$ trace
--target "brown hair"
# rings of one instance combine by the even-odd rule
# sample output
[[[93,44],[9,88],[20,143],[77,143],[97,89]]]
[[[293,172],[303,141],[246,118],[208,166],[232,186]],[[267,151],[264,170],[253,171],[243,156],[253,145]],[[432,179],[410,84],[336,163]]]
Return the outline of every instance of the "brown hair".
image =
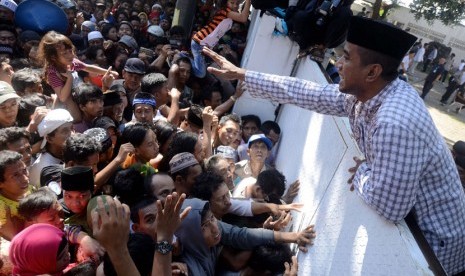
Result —
[[[60,54],[58,53],[56,45],[62,44],[66,49],[71,49],[75,52],[75,47],[69,38],[62,34],[58,33],[54,31],[50,31],[44,35],[40,42],[38,52],[39,59],[44,63],[44,68],[45,72],[50,66],[56,67],[59,71],[66,72],[66,65],[60,64],[58,60]]]

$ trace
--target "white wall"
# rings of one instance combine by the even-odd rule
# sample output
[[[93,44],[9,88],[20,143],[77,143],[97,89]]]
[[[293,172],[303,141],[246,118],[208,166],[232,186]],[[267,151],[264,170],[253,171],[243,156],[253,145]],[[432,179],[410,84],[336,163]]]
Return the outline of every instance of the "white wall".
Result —
[[[347,183],[349,176],[348,170],[353,164],[352,157],[361,155],[352,136],[346,119],[322,115],[291,105],[284,105],[277,120],[283,130],[278,153],[277,168],[285,174],[289,184],[299,178],[301,182],[301,189],[295,201],[305,203],[304,212],[294,214],[293,229],[298,230],[315,223],[317,235],[314,246],[310,248],[308,253],[299,252],[299,275],[432,275],[415,241],[404,224],[395,225],[384,220],[362,201],[354,192],[350,192]],[[254,17],[254,22],[243,65],[248,69],[284,75],[290,75],[297,48],[291,41],[284,37],[276,38],[270,35],[273,28],[274,18],[265,15],[262,19]],[[255,113],[264,119],[268,119],[274,111],[274,105],[263,100],[241,97],[234,110],[242,115],[250,113]],[[297,77],[325,83],[325,78],[315,63],[306,58],[300,64],[297,73]]]

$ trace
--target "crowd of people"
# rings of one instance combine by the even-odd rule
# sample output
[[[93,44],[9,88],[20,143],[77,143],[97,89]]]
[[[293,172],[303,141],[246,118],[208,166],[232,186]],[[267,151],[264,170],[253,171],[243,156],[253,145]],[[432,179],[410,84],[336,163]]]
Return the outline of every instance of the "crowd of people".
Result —
[[[462,253],[465,201],[453,160],[416,92],[397,78],[402,57],[416,39],[407,33],[362,17],[352,17],[343,57],[335,64],[342,79],[340,83],[326,86],[291,78],[272,76],[237,68],[246,44],[250,0],[198,1],[192,33],[173,23],[175,4],[172,0],[102,0],[56,1],[67,16],[68,28],[65,34],[54,31],[42,33],[14,28],[15,1],[0,1],[0,54],[0,235],[1,275],[170,275],[174,274],[207,275],[297,275],[297,262],[289,244],[294,242],[300,251],[306,252],[316,236],[313,224],[295,232],[288,231],[292,210],[300,211],[302,204],[292,203],[299,190],[299,180],[287,186],[285,176],[274,167],[281,130],[275,121],[262,121],[253,113],[240,117],[230,111],[246,88],[252,96],[263,97],[282,103],[292,103],[327,114],[349,117],[356,141],[367,159],[357,160],[351,184],[364,201],[389,221],[397,222],[413,211],[432,248],[448,272],[455,273],[465,270]],[[388,44],[374,37],[380,33],[389,38]]]
[[[20,29],[14,25],[15,3],[9,0],[0,3],[0,186],[0,275],[169,275],[173,274],[210,275],[234,273],[244,275],[277,274],[296,275],[297,263],[289,244],[294,243],[304,252],[316,236],[312,225],[297,232],[287,232],[292,210],[301,210],[302,204],[292,203],[299,190],[299,181],[295,181],[286,192],[286,179],[274,166],[277,144],[281,134],[280,126],[274,121],[262,122],[254,113],[240,117],[230,111],[245,89],[242,85],[207,73],[207,65],[215,65],[201,53],[203,47],[210,47],[237,65],[245,47],[251,0],[198,1],[192,33],[173,23],[175,0],[100,0],[56,1],[68,18],[67,32],[63,34],[53,30],[43,33]]]

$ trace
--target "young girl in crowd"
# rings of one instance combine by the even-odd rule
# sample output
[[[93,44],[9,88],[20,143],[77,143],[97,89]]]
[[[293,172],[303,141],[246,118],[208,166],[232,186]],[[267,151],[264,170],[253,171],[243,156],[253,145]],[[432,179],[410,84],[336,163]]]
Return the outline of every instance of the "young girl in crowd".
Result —
[[[218,10],[214,15],[212,20],[192,37],[191,45],[191,49],[194,59],[192,63],[192,69],[195,76],[201,78],[205,77],[206,73],[206,66],[204,57],[202,54],[202,48],[205,46],[211,48],[213,48],[224,35],[224,34],[230,30],[234,22],[238,22],[243,23],[247,22],[250,10],[251,0],[245,0],[245,3],[241,12],[239,12],[239,4],[243,1],[239,0],[219,0]]]
[[[44,64],[45,77],[47,82],[53,89],[57,97],[54,108],[61,107],[65,107],[69,111],[76,122],[80,122],[81,117],[81,113],[76,103],[73,99],[73,89],[77,88],[80,82],[77,71],[83,70],[89,73],[103,75],[108,71],[95,65],[89,65],[78,60],[75,56],[75,48],[70,39],[64,35],[50,30],[42,39],[39,45],[39,55]],[[115,71],[109,71],[112,77],[117,78],[119,74]]]
[[[64,270],[68,265],[70,261],[70,256],[68,250],[68,244],[63,231],[51,225],[39,223],[28,227],[14,237],[11,243],[10,250],[10,256],[13,266],[13,275],[40,275],[44,274],[51,275],[62,275]]]

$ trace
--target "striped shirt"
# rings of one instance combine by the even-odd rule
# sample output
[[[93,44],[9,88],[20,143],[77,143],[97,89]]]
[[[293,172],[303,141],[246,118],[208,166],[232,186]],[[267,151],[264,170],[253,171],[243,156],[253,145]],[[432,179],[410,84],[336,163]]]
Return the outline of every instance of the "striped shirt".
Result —
[[[321,85],[310,81],[247,71],[246,80],[247,89],[252,96],[264,98],[281,103],[289,103],[324,114],[349,117],[350,125],[359,148],[364,154],[367,161],[358,166],[353,183],[356,191],[365,202],[388,221],[397,222],[403,219],[412,209],[422,231],[430,245],[447,272],[452,275],[465,270],[465,196],[453,158],[443,138],[436,128],[423,102],[414,88],[407,83],[398,79],[391,82],[374,97],[363,103],[357,100],[355,96],[341,93],[338,85],[331,84]]]
[[[53,66],[49,66],[46,71],[46,75],[47,83],[54,89],[59,87],[63,87],[66,81],[66,80],[57,69],[57,68]],[[85,69],[86,65],[82,62],[79,60],[75,58],[72,63],[71,68],[71,70],[75,71],[79,71]]]
[[[214,47],[225,33],[230,30],[233,22],[233,20],[227,17],[228,13],[232,10],[230,8],[226,8],[220,10],[216,13],[211,21],[199,31],[195,34],[194,34],[192,39],[199,44],[203,46],[207,46],[211,48]]]

